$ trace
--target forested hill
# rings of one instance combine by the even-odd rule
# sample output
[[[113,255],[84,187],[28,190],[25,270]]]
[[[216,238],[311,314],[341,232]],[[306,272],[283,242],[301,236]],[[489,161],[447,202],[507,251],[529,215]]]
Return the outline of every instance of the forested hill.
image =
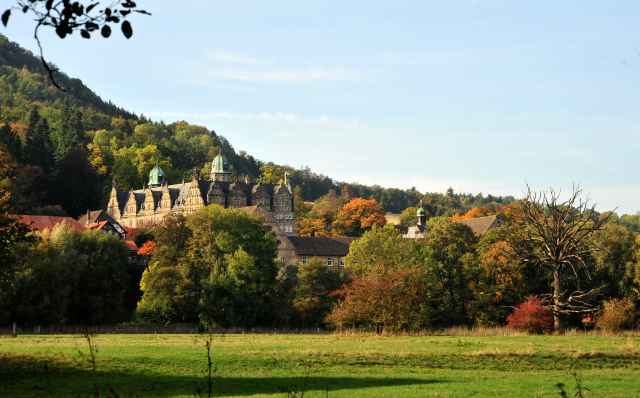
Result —
[[[37,102],[58,108],[62,105],[62,101],[68,97],[70,105],[86,108],[90,107],[95,110],[110,116],[121,116],[126,119],[137,119],[136,115],[119,108],[110,102],[105,102],[78,79],[69,77],[63,73],[57,73],[56,78],[68,92],[64,93],[56,89],[52,84],[39,58],[29,51],[10,41],[0,33],[0,98],[2,105],[10,108],[29,109],[32,103]]]
[[[104,101],[79,80],[59,72],[56,77],[68,92],[64,93],[54,88],[38,57],[0,34],[0,188],[10,191],[12,205],[17,213],[79,216],[89,209],[106,208],[113,178],[118,178],[120,190],[139,189],[148,181],[148,174],[158,159],[171,184],[190,179],[195,168],[207,179],[212,159],[221,151],[229,160],[233,179],[261,179],[266,183],[279,183],[288,171],[299,200],[314,201],[333,190],[339,194],[347,184],[313,172],[307,166],[299,169],[256,159],[244,151],[236,151],[227,139],[204,127],[179,121],[168,124],[136,115]],[[388,212],[399,213],[423,199],[433,214],[451,215],[478,206],[510,203],[514,199],[480,195],[446,193],[421,193],[414,188],[406,190],[350,183],[347,190],[359,197],[376,200]]]

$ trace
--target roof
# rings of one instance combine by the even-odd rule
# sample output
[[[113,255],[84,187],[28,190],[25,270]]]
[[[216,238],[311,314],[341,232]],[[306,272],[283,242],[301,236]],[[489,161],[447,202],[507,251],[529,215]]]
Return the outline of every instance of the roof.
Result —
[[[165,173],[159,166],[157,161],[155,167],[150,171],[149,176],[149,181],[148,185],[150,186],[155,185],[160,185],[166,181],[166,177]]]
[[[71,228],[80,233],[84,233],[87,229],[77,221],[70,217],[41,216],[25,215],[10,215],[10,217],[15,218],[21,217],[20,222],[27,225],[31,230],[41,232],[47,229],[51,232],[57,223],[66,223]]]
[[[227,169],[227,165],[228,163],[226,157],[223,156],[219,153],[214,159],[212,163],[212,166],[211,173],[225,173],[229,174],[230,173]]]
[[[296,254],[300,255],[315,256],[346,256],[349,252],[350,244],[358,238],[342,237],[307,237],[289,236],[288,238],[295,248]]]
[[[137,252],[139,249],[133,240],[126,240],[124,241],[125,245],[129,251],[135,251],[137,254]]]
[[[250,215],[253,215],[256,211],[258,207],[258,205],[255,205],[251,206],[241,207],[240,210],[244,211]]]
[[[87,214],[83,215],[78,222],[83,225],[94,224],[103,221],[108,221],[113,223],[117,222],[105,211],[101,210],[95,211],[87,211]]]
[[[466,225],[470,227],[474,234],[480,236],[485,234],[487,230],[504,225],[506,224],[503,219],[499,215],[489,216],[469,219],[459,220],[454,221]]]

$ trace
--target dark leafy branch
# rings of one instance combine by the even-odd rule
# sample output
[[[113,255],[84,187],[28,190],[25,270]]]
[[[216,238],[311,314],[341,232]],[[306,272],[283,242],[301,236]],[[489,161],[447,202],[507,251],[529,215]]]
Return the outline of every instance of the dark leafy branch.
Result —
[[[86,5],[68,0],[18,0],[15,6],[4,11],[1,18],[3,24],[6,28],[13,10],[18,10],[24,13],[31,12],[35,17],[36,26],[33,34],[39,46],[41,61],[55,87],[64,92],[67,91],[56,82],[53,76],[55,72],[58,72],[58,68],[45,60],[41,43],[38,34],[41,27],[45,26],[53,28],[58,36],[62,39],[76,31],[80,31],[81,36],[86,39],[90,39],[92,32],[99,31],[104,38],[110,37],[112,30],[110,25],[119,25],[124,36],[128,39],[133,35],[132,25],[125,19],[132,13],[138,13],[150,15],[147,11],[138,9],[136,3],[130,0],[114,0],[105,8],[98,9],[99,3],[97,2]]]

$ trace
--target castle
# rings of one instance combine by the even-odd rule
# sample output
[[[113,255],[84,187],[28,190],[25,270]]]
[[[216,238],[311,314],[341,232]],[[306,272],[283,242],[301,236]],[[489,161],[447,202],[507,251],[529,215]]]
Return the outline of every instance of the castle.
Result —
[[[217,204],[226,208],[240,208],[251,214],[259,213],[263,215],[266,224],[270,226],[276,235],[296,236],[293,192],[287,173],[282,184],[250,183],[248,179],[243,182],[232,182],[227,160],[223,155],[219,154],[214,158],[208,180],[203,180],[195,170],[191,182],[184,181],[180,184],[168,185],[164,171],[156,164],[149,174],[149,184],[141,190],[118,191],[117,179],[114,179],[109,201],[107,212],[111,217],[123,226],[131,228],[139,228],[145,225],[161,223],[166,215],[174,212],[193,213],[203,206]]]

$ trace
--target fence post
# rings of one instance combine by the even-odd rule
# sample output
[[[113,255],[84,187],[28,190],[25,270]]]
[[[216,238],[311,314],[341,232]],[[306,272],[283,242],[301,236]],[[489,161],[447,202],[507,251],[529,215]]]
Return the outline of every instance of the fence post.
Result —
[[[17,338],[17,324],[15,321],[13,324],[13,338]]]
[[[317,332],[319,335],[320,331],[319,328],[317,328]]]

